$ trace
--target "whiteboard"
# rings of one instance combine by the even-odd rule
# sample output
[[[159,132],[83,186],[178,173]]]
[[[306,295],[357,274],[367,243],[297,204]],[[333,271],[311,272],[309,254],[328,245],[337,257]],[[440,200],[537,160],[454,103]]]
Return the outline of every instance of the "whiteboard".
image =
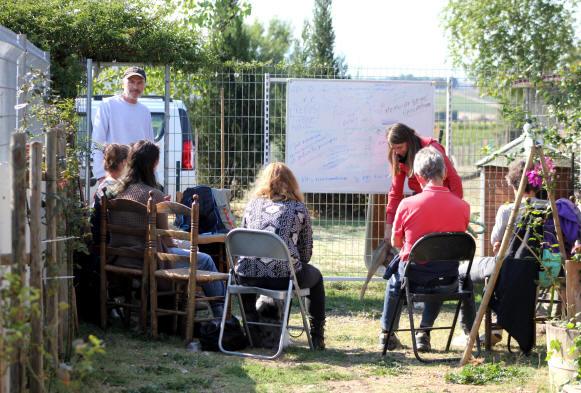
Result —
[[[331,193],[385,193],[390,189],[392,179],[390,167],[387,160],[387,145],[384,134],[388,125],[398,122],[404,123],[417,131],[420,135],[433,137],[434,123],[434,88],[432,82],[328,80],[289,79],[287,84],[286,137],[286,163],[294,173],[303,192]]]

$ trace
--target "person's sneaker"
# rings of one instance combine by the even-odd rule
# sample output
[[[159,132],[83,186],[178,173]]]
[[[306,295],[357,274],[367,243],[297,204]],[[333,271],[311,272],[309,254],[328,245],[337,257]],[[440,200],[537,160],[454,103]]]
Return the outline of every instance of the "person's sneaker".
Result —
[[[420,352],[428,352],[431,350],[430,337],[426,332],[417,332],[415,336],[417,350]]]
[[[493,330],[491,334],[491,345],[495,345],[500,342],[502,341],[502,332],[497,330]],[[485,334],[481,334],[480,337],[479,336],[481,342],[484,343],[485,341]]]
[[[462,332],[462,333],[455,337],[452,341],[452,345],[458,347],[466,347],[469,341],[470,337],[470,335],[465,333],[466,332]]]
[[[387,350],[394,350],[402,347],[401,343],[395,333],[392,333],[388,341],[387,348]],[[387,332],[381,332],[379,338],[379,345],[380,349],[383,349],[385,342],[387,338]]]

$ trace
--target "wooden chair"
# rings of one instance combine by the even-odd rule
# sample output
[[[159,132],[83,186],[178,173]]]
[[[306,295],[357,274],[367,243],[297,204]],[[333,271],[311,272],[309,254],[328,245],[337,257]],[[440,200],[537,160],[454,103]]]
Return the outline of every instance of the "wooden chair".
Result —
[[[214,318],[196,318],[196,303],[217,300],[223,300],[224,296],[216,297],[196,296],[198,286],[217,281],[228,281],[228,274],[224,273],[198,270],[197,265],[198,237],[198,225],[199,207],[195,196],[191,209],[178,203],[166,201],[156,204],[151,194],[147,205],[148,217],[148,245],[150,264],[150,312],[152,337],[158,337],[158,318],[162,315],[172,315],[174,319],[174,327],[177,327],[177,316],[186,316],[186,329],[185,334],[186,344],[192,341],[195,322],[209,321]],[[190,251],[189,256],[178,255],[159,252],[157,248],[157,239],[163,236],[170,236],[176,239],[190,240]],[[167,220],[167,216],[160,215],[188,214],[191,218],[191,232],[160,228],[161,219]],[[185,310],[180,310],[178,306],[171,309],[158,307],[158,296],[174,295],[174,299],[181,295],[187,299]],[[158,291],[158,280],[166,280],[172,284],[172,290],[164,292]],[[189,262],[189,268],[175,268],[175,263],[179,261]],[[159,266],[163,264],[170,266]]]
[[[104,330],[107,326],[108,309],[112,308],[123,311],[126,327],[129,323],[132,310],[138,309],[140,314],[140,328],[145,331],[147,316],[147,300],[149,273],[148,262],[145,245],[147,230],[147,207],[140,203],[125,199],[116,199],[108,200],[104,194],[101,199],[100,236],[100,303],[101,325]],[[124,277],[130,281],[123,285],[124,301],[116,301],[112,295],[114,290],[110,286],[112,276]],[[140,295],[138,304],[132,303],[132,285],[134,280],[138,280],[140,284]],[[135,266],[141,264],[140,267],[127,267],[114,264],[120,258],[130,258],[136,260]],[[132,240],[130,244],[123,244],[125,238]],[[136,244],[143,244],[144,248],[135,247]]]

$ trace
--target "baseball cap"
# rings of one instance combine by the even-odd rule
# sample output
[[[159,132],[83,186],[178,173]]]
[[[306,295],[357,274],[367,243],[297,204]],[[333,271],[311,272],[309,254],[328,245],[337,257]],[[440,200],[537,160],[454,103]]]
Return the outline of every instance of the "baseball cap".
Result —
[[[134,75],[138,76],[142,78],[146,81],[146,74],[144,70],[142,68],[138,67],[130,67],[125,70],[125,71],[123,75],[123,79],[128,78]]]

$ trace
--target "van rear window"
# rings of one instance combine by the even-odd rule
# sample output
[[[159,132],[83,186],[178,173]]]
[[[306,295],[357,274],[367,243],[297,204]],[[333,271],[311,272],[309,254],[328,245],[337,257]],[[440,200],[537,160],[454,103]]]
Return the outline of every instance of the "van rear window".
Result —
[[[151,113],[153,131],[154,135],[155,142],[157,142],[163,137],[165,124],[164,120],[165,114],[163,113]]]

